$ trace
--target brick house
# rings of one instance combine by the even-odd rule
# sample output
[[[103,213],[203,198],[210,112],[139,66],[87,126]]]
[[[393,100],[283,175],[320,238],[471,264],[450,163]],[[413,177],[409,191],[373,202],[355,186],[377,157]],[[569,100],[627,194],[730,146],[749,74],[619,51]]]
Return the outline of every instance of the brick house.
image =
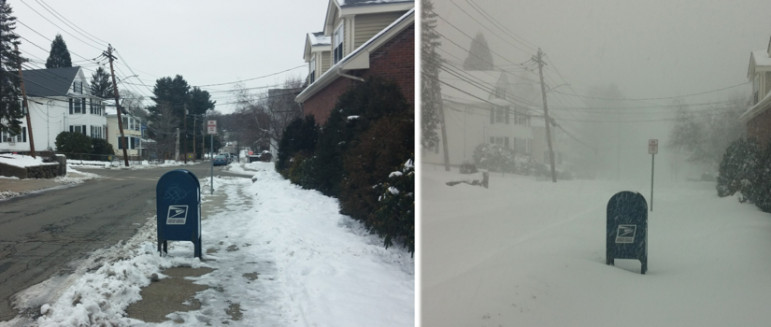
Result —
[[[301,105],[304,115],[313,115],[319,124],[326,122],[337,101],[338,97],[354,85],[363,81],[372,76],[376,76],[396,83],[409,103],[410,107],[414,107],[414,80],[415,76],[414,57],[414,42],[415,32],[414,1],[395,0],[374,2],[361,0],[330,0],[326,15],[323,32],[307,33],[305,45],[304,57],[309,69],[307,87],[294,99]]]
[[[765,147],[771,139],[771,38],[769,44],[766,50],[757,50],[751,52],[747,76],[753,86],[752,101],[747,111],[739,117],[746,124],[748,137],[757,139],[761,146]]]

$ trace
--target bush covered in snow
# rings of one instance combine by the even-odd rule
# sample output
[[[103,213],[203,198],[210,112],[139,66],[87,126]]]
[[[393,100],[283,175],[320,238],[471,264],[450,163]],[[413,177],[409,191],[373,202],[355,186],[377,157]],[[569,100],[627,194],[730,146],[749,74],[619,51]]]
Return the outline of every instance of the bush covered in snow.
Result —
[[[289,177],[291,167],[295,168],[302,163],[297,160],[303,160],[311,155],[315,150],[319,132],[319,128],[312,115],[304,118],[298,118],[291,122],[284,130],[279,145],[277,159],[275,166],[277,171],[287,178]]]
[[[414,215],[412,211],[414,200],[407,203],[388,197],[389,201],[381,201],[384,193],[399,193],[391,195],[400,199],[405,196],[413,198],[414,187],[397,182],[397,175],[406,173],[403,167],[408,158],[411,166],[414,144],[414,127],[413,120],[405,114],[383,117],[361,135],[359,143],[346,154],[344,165],[346,177],[341,185],[340,204],[342,213],[363,221],[368,228],[384,238],[385,245],[390,246],[393,240],[402,240],[404,245],[411,246],[413,237]],[[406,204],[410,209],[399,208]]]
[[[473,157],[477,167],[483,169],[495,172],[516,173],[516,174],[529,175],[538,173],[540,170],[537,164],[532,161],[529,155],[518,154],[514,150],[498,144],[491,144],[485,143],[477,146],[474,151]]]
[[[755,180],[754,176],[757,172],[757,168],[760,157],[760,151],[757,142],[754,140],[740,139],[730,144],[723,156],[722,160],[719,167],[719,175],[717,179],[717,190],[718,196],[723,197],[732,195],[739,191],[747,197],[752,193],[752,185]]]
[[[395,241],[402,244],[409,249],[411,253],[414,253],[415,244],[414,239],[414,205],[415,201],[414,186],[414,178],[415,176],[413,158],[411,158],[402,165],[401,170],[395,171],[390,173],[386,182],[377,185],[378,197],[378,206],[375,212],[371,216],[368,222],[379,235],[384,238],[384,242],[386,247],[390,246]]]
[[[108,160],[109,156],[115,154],[112,145],[109,144],[107,140],[90,137],[82,133],[74,132],[62,132],[56,136],[55,144],[57,148],[57,152],[64,154],[69,158],[73,159],[96,160]]]
[[[727,148],[719,167],[719,174],[716,187],[718,195],[722,197],[732,195],[738,192],[742,193],[741,201],[749,201],[765,212],[771,212],[771,142],[762,152],[756,141],[742,139],[734,142]]]
[[[414,113],[396,84],[378,78],[370,78],[339,97],[335,108],[321,129],[311,129],[307,116],[304,123],[293,122],[285,131],[280,145],[276,169],[294,183],[306,188],[312,188],[339,199],[342,213],[364,222],[370,230],[384,237],[384,242],[387,247],[397,240],[414,250],[414,200],[410,204],[410,210],[396,209],[407,203],[400,200],[379,201],[383,193],[378,187],[395,182],[388,177],[393,171],[402,171],[404,162],[414,156]],[[318,136],[309,150],[310,142],[302,142],[303,138],[300,133],[313,133]],[[413,198],[414,187],[408,182],[399,191]]]

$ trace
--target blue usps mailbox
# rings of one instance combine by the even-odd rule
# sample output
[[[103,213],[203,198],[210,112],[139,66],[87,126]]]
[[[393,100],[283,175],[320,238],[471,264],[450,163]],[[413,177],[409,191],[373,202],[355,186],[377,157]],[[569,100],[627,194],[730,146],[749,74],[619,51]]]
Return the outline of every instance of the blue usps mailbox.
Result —
[[[190,241],[194,243],[194,256],[202,259],[201,230],[201,202],[200,185],[198,179],[192,172],[182,169],[166,172],[159,180],[156,187],[158,252],[168,252],[168,246],[167,241],[171,240]]]
[[[647,270],[647,215],[648,211],[646,199],[638,192],[623,191],[612,196],[607,205],[606,264],[610,265],[614,265],[614,258],[625,259],[638,259],[641,263],[641,273],[645,274]]]

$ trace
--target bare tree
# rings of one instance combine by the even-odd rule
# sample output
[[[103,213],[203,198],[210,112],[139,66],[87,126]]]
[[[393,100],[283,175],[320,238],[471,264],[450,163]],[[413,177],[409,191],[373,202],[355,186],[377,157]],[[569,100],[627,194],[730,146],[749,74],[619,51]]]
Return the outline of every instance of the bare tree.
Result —
[[[266,128],[269,138],[270,145],[272,149],[277,149],[284,129],[295,119],[301,117],[302,109],[295,100],[296,96],[302,91],[303,83],[301,79],[288,79],[284,84],[283,88],[269,90],[264,103],[267,117],[263,117],[257,116],[258,119],[266,119],[267,124]]]

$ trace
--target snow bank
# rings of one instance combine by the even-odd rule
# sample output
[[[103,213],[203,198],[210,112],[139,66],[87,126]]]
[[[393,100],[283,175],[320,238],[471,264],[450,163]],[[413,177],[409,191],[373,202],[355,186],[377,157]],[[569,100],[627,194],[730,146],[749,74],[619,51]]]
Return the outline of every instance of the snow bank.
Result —
[[[36,157],[29,156],[16,154],[0,154],[0,163],[22,168],[39,166],[43,164],[42,158],[38,156]]]
[[[612,195],[621,190],[639,191],[649,200],[650,182],[559,181],[555,184],[521,176],[490,174],[490,189],[461,184],[451,188],[443,183],[458,178],[439,169],[425,168],[422,181],[422,325],[430,326],[766,326],[771,315],[765,308],[771,301],[771,218],[751,205],[741,204],[734,198],[717,198],[714,183],[697,182],[671,183],[657,182],[654,192],[655,210],[649,213],[649,271],[641,276],[639,260],[616,260],[616,266],[605,265],[606,204]]]
[[[43,326],[128,325],[155,325],[126,317],[125,311],[130,303],[141,300],[140,289],[149,284],[153,273],[164,279],[162,271],[167,268],[181,266],[214,268],[212,272],[194,279],[196,283],[211,286],[195,295],[202,305],[199,310],[172,313],[161,326],[237,325],[250,326],[412,326],[414,322],[414,261],[407,250],[396,247],[384,249],[381,240],[369,234],[357,221],[339,214],[337,201],[314,191],[304,190],[291,184],[275,173],[271,163],[251,163],[235,170],[254,173],[254,178],[214,178],[214,195],[203,192],[202,238],[205,262],[193,257],[192,242],[169,241],[169,255],[161,257],[156,251],[155,218],[151,217],[131,240],[94,253],[88,260],[78,264],[75,274],[53,278],[21,293],[15,302],[18,307],[39,310],[41,317],[29,324]],[[235,304],[242,314],[237,322],[227,313]],[[209,176],[200,176],[202,189],[209,189]],[[171,320],[185,321],[179,325]],[[227,199],[218,201],[224,195]]]

